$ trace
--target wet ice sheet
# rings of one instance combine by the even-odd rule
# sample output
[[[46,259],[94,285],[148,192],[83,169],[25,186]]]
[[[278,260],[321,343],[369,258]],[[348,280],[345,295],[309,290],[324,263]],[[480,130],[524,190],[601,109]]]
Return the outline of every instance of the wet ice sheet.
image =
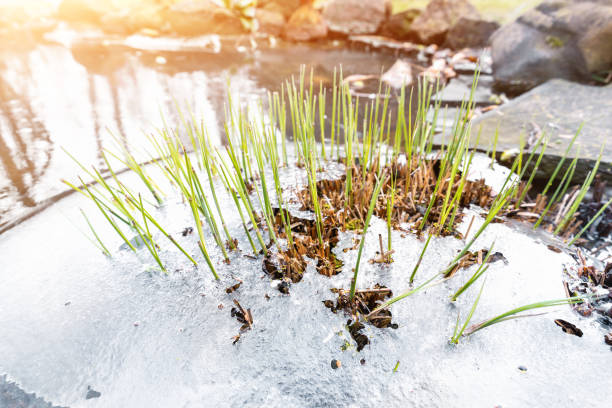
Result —
[[[276,291],[261,269],[261,262],[234,253],[231,265],[224,265],[209,241],[222,281],[216,284],[205,265],[194,269],[171,251],[162,254],[171,273],[167,276],[153,272],[153,261],[142,252],[142,262],[129,252],[119,252],[111,261],[103,257],[68,221],[77,222],[78,207],[91,207],[75,194],[0,237],[0,328],[0,372],[29,392],[34,392],[57,405],[82,407],[323,406],[521,406],[584,406],[606,402],[611,383],[605,374],[612,354],[602,341],[604,332],[597,322],[579,317],[563,306],[545,316],[508,322],[483,330],[454,348],[448,344],[459,309],[465,317],[480,286],[470,289],[453,306],[447,299],[475,270],[462,271],[452,280],[397,303],[392,309],[398,330],[367,328],[372,343],[358,354],[353,347],[343,352],[340,347],[350,338],[344,327],[346,317],[332,314],[320,301],[332,298],[329,287],[348,287],[357,252],[341,250],[352,245],[352,233],[344,234],[336,254],[346,263],[342,273],[330,279],[309,269],[300,283],[292,285],[290,297]],[[487,283],[473,321],[480,321],[522,304],[564,297],[561,280],[563,266],[572,263],[570,256],[549,251],[540,236],[527,236],[506,224],[492,224],[475,244],[474,249],[488,248],[493,240],[509,262],[498,262],[489,267]],[[423,244],[410,235],[393,234],[394,262],[390,267],[368,264],[378,246],[377,234],[384,231],[385,223],[376,219],[369,230],[358,282],[359,289],[381,282],[398,294],[408,288],[408,279]],[[421,282],[443,268],[464,243],[450,237],[432,240],[416,279]],[[241,325],[229,316],[233,297],[252,310],[255,325],[234,346],[231,339]],[[188,212],[181,203],[170,203],[162,210],[172,222],[171,233],[179,238],[181,229],[190,225]],[[557,318],[569,320],[585,331],[582,338],[565,334],[552,321]],[[110,230],[100,229],[104,240],[114,249],[120,244]],[[237,215],[226,214],[234,235],[240,232]],[[193,254],[197,254],[195,235],[181,239]],[[232,296],[223,290],[236,282],[235,277],[245,282]],[[98,399],[85,400],[88,385],[102,394]],[[340,370],[330,369],[332,358],[343,362]],[[477,217],[471,230],[475,232],[482,219]],[[94,224],[101,221],[91,213]],[[297,174],[288,176],[299,182]]]

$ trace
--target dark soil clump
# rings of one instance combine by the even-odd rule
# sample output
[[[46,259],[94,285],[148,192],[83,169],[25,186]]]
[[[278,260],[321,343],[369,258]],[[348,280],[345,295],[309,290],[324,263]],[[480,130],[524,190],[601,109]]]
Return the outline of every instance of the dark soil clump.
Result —
[[[322,303],[334,313],[342,312],[351,317],[347,322],[347,327],[352,338],[357,344],[357,350],[360,351],[370,342],[369,338],[361,332],[366,326],[360,321],[360,317],[367,315],[387,299],[393,296],[392,290],[377,284],[373,288],[357,291],[353,300],[350,299],[349,292],[342,289],[332,289],[331,291],[337,295],[336,301],[326,300]],[[390,311],[386,309],[380,311],[377,316],[367,321],[371,324],[379,328],[398,328],[397,324],[391,323],[392,315]]]

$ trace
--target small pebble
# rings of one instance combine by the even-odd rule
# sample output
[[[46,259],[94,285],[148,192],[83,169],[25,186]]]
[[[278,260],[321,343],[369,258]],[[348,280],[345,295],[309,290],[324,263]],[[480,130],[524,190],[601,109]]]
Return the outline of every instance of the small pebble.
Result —
[[[66,301],[64,305],[67,306],[69,306],[71,303],[71,301]]]
[[[223,304],[219,304],[218,307],[219,310],[222,310],[224,308]]]
[[[360,361],[360,362],[361,365],[365,365],[366,363],[366,361],[363,357]]]
[[[332,369],[337,369],[341,367],[341,362],[338,360],[334,359],[331,361],[331,365]]]
[[[141,322],[137,321],[133,323],[134,327],[137,327],[141,324],[139,323]]]
[[[88,387],[88,391],[87,391],[85,399],[87,400],[95,398],[99,398],[101,395],[101,393],[92,389],[89,385]]]
[[[290,284],[287,282],[283,281],[279,283],[277,288],[278,288],[279,291],[284,294],[289,294],[289,290]]]
[[[526,367],[521,365],[521,366],[518,367],[519,370],[523,372],[526,372],[527,370],[527,368]]]

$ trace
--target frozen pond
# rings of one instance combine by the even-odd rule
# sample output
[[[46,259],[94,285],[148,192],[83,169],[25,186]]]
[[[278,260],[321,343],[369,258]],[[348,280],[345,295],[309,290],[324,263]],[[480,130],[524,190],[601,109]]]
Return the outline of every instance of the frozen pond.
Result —
[[[216,283],[203,261],[197,269],[171,252],[162,254],[170,273],[166,276],[155,271],[148,253],[142,252],[142,261],[129,251],[117,251],[109,261],[74,226],[86,231],[77,208],[85,208],[95,226],[102,223],[85,199],[74,194],[0,236],[0,357],[0,375],[56,405],[75,407],[330,406],[436,406],[441,407],[600,406],[610,400],[610,349],[601,341],[605,332],[596,320],[577,316],[568,306],[552,309],[544,316],[514,320],[487,328],[453,346],[448,344],[459,312],[464,320],[480,287],[480,281],[452,305],[448,299],[473,273],[475,266],[459,272],[453,279],[397,303],[391,308],[398,330],[367,327],[371,343],[358,353],[353,345],[343,352],[344,342],[354,343],[345,327],[347,317],[331,313],[321,301],[334,298],[329,288],[349,287],[357,250],[342,251],[353,246],[351,234],[343,234],[335,252],[344,263],[343,272],[331,278],[319,275],[310,266],[301,282],[292,285],[290,296],[279,294],[261,268],[261,259],[255,260],[234,252],[231,265],[225,265],[209,240],[221,281]],[[570,255],[549,251],[547,236],[529,234],[506,223],[491,224],[471,249],[488,248],[495,239],[495,251],[502,252],[509,263],[498,261],[490,265],[484,291],[472,322],[479,322],[526,303],[566,297],[561,283],[563,268],[575,265]],[[362,262],[357,288],[367,288],[379,282],[399,294],[408,288],[409,275],[424,245],[413,236],[395,232],[393,237],[394,261],[389,267]],[[417,275],[417,284],[439,272],[465,244],[453,237],[433,239]],[[182,203],[169,202],[162,211],[176,237],[190,224],[188,211]],[[240,325],[230,314],[233,298],[252,311],[255,326],[232,345]],[[378,248],[377,234],[386,231],[384,222],[375,218],[368,234],[363,260],[373,259]],[[563,333],[553,319],[569,320],[585,332],[581,338]],[[102,239],[113,249],[121,244],[110,229],[101,228]],[[237,215],[229,210],[226,219],[236,233],[241,229]],[[191,253],[197,254],[196,236],[181,238]],[[236,283],[238,278],[244,282],[236,292],[228,295],[224,289]],[[88,387],[101,393],[100,397],[86,400]],[[341,360],[342,368],[331,370],[331,359]],[[460,229],[466,231],[469,215]]]

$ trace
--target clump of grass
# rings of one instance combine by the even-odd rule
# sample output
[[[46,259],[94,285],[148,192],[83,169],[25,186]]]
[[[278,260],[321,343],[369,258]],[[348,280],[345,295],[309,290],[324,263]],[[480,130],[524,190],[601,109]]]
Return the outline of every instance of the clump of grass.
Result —
[[[226,263],[242,238],[246,239],[254,258],[263,255],[264,268],[272,278],[294,283],[301,279],[310,258],[319,272],[327,277],[339,272],[342,266],[333,253],[341,231],[362,229],[348,300],[354,302],[366,235],[373,216],[386,220],[387,248],[385,252],[382,233],[379,238],[382,263],[391,263],[393,229],[428,237],[409,278],[410,288],[376,307],[366,318],[372,318],[398,301],[452,278],[470,249],[490,224],[505,217],[515,217],[541,225],[569,239],[580,226],[576,214],[594,178],[600,159],[581,187],[571,187],[578,156],[562,171],[576,134],[541,194],[534,200],[529,193],[547,147],[547,137],[540,137],[530,151],[521,148],[500,191],[496,194],[482,181],[468,180],[473,160],[471,118],[474,107],[473,96],[478,80],[476,72],[469,98],[461,104],[450,134],[441,136],[447,141],[434,152],[434,135],[441,102],[431,103],[431,97],[439,88],[437,82],[420,81],[416,90],[393,92],[381,82],[376,96],[366,101],[354,96],[341,71],[334,71],[332,89],[314,83],[312,70],[308,79],[304,68],[299,77],[282,84],[280,91],[267,94],[267,106],[261,100],[256,108],[245,108],[228,93],[225,125],[225,146],[213,147],[203,122],[198,123],[190,111],[187,117],[178,109],[182,130],[166,128],[148,137],[148,163],[156,168],[183,200],[197,229],[197,245],[214,278],[220,278],[206,243],[211,237]],[[108,177],[103,177],[102,172],[79,165],[95,183],[67,184],[90,199],[132,252],[144,246],[161,269],[165,269],[157,237],[165,237],[195,265],[197,261],[173,238],[153,215],[154,209],[163,205],[165,194],[149,169],[137,161],[131,150],[120,144],[120,152],[107,154],[135,173],[155,202],[150,202],[120,181],[104,154]],[[457,229],[463,218],[465,209],[473,205],[483,208],[484,223],[467,240],[462,250],[442,269],[414,287],[414,282],[425,252],[434,236],[461,236]],[[483,290],[484,283],[465,321],[456,325],[451,341],[455,343],[462,337],[521,312],[561,301],[529,305],[474,328],[468,328]],[[296,191],[288,191],[282,183],[281,169],[294,166],[302,169],[307,183]],[[221,205],[225,197],[240,216],[243,232],[233,237],[226,222],[227,210]],[[461,288],[450,297],[454,301],[485,274],[492,245],[483,262]],[[344,173],[340,179],[329,179],[325,167],[334,160],[344,164]],[[301,210],[311,212],[312,220],[297,216],[290,208],[293,202],[301,203]],[[107,255],[111,254],[86,217],[98,247]],[[496,161],[498,132],[491,146],[491,165]],[[287,140],[294,140],[295,156],[289,155]],[[570,245],[590,227],[592,220],[571,240]],[[180,134],[188,136],[191,146],[185,146]],[[143,244],[135,245],[126,228]],[[397,101],[397,111],[393,113],[389,101]],[[556,183],[556,188],[551,197],[546,196]],[[609,201],[595,216],[601,215]]]

